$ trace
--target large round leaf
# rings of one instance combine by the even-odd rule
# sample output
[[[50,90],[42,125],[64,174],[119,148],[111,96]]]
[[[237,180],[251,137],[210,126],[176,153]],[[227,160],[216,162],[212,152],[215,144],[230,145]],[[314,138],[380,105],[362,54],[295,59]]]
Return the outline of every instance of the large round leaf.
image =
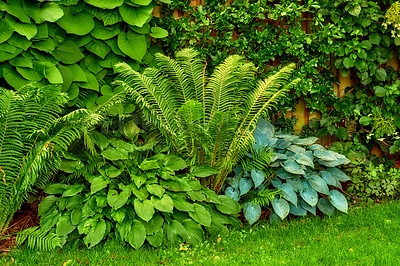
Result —
[[[56,231],[57,235],[61,236],[66,235],[72,232],[76,227],[76,226],[72,224],[70,215],[64,215],[66,216],[62,216],[57,223],[56,227]]]
[[[12,26],[17,33],[24,36],[29,40],[33,38],[37,33],[37,26],[34,24],[21,23],[18,21],[13,17],[7,14],[6,14],[5,18],[9,25]]]
[[[27,4],[27,1],[25,1],[24,6],[24,10],[27,12],[28,16],[29,16],[35,20],[36,24],[40,24],[47,21],[50,22],[55,22],[59,19],[64,15],[64,12],[58,3],[50,2],[45,3],[41,5],[40,3],[35,4],[31,3]]]
[[[186,231],[187,242],[191,245],[196,245],[204,242],[204,232],[200,224],[190,219],[186,219],[182,221],[182,224]]]
[[[153,205],[150,200],[139,201],[141,200],[137,198],[136,198],[134,202],[134,205],[135,211],[140,218],[147,222],[152,218],[155,212]]]
[[[63,7],[64,12],[64,16],[60,19],[56,23],[67,32],[67,33],[79,35],[85,35],[89,33],[94,27],[95,26],[93,18],[93,16],[89,13],[85,11],[78,13],[77,14],[74,7]]]
[[[6,20],[2,19],[0,19],[0,43],[2,43],[8,40],[12,35],[14,31],[14,29]]]
[[[125,0],[85,0],[85,2],[93,6],[98,7],[104,9],[113,9],[117,7],[122,5],[124,1]]]
[[[129,244],[136,249],[140,248],[143,244],[146,238],[146,231],[145,227],[140,221],[136,220],[134,220],[130,231],[126,238]]]
[[[75,43],[71,41],[65,41],[56,48],[53,53],[54,58],[63,63],[68,64],[73,64],[79,61],[84,58],[83,54]],[[75,77],[75,71],[72,71]],[[83,81],[81,80],[75,80],[78,81]]]
[[[247,202],[243,207],[243,213],[246,219],[249,223],[251,225],[254,223],[260,218],[261,214],[261,208],[258,204],[254,204],[254,206],[251,202]]]
[[[290,211],[290,207],[288,202],[284,199],[278,199],[277,197],[273,199],[272,204],[273,208],[275,212],[282,220],[288,215]]]
[[[339,210],[343,212],[347,213],[348,209],[348,203],[346,199],[343,194],[336,190],[331,190],[330,193],[329,200],[331,204]]]
[[[145,36],[143,35],[137,34],[132,31],[128,31],[128,33],[123,32],[119,33],[117,41],[118,41],[118,46],[121,51],[131,58],[138,61],[141,61],[146,53],[147,49],[147,41]]]
[[[95,26],[93,30],[90,33],[93,37],[99,40],[107,40],[114,37],[119,34],[120,30],[121,29],[117,26],[113,26],[107,27],[103,26],[103,24],[97,20],[95,20]]]
[[[135,7],[127,5],[121,5],[123,6],[119,7],[119,11],[124,21],[131,25],[139,27],[141,27],[151,18],[154,6],[153,5],[149,5],[144,7]]]

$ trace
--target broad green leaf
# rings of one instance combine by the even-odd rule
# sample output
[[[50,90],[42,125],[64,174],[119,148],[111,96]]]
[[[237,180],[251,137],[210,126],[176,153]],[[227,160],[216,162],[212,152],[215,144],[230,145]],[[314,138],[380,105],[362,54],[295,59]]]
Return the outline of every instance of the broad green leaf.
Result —
[[[150,36],[152,36],[154,38],[164,38],[168,37],[168,31],[162,28],[158,27],[152,27],[151,30]]]
[[[306,216],[307,214],[307,210],[306,210],[300,206],[301,205],[296,206],[292,204],[288,204],[290,205],[290,213],[297,216]]]
[[[387,90],[383,87],[379,86],[375,86],[374,88],[375,94],[377,97],[385,97],[387,92]]]
[[[272,206],[276,214],[283,220],[288,215],[290,211],[290,207],[288,202],[284,199],[280,199],[276,197],[275,197],[272,202]]]
[[[339,181],[335,178],[333,176],[330,172],[326,171],[321,171],[320,173],[322,177],[328,185],[335,186],[339,188],[341,188],[341,185]]]
[[[82,216],[82,210],[80,209],[74,209],[73,211],[72,209],[71,216],[71,223],[75,226],[76,226],[81,222]]]
[[[326,150],[322,150],[322,149],[320,150],[315,150],[314,152],[314,156],[322,160],[327,161],[335,161],[337,159],[332,151]]]
[[[360,13],[362,8],[361,7],[359,4],[356,4],[353,6],[348,10],[349,14],[351,14],[353,16],[359,16]]]
[[[193,176],[201,178],[206,177],[217,174],[218,172],[218,170],[212,167],[205,165],[196,165],[198,166],[193,166],[190,170],[190,172]]]
[[[108,203],[112,208],[116,210],[120,208],[125,205],[129,198],[131,194],[132,193],[128,190],[124,190],[119,193],[115,190],[109,190],[107,195],[107,199]]]
[[[350,68],[354,66],[355,61],[352,59],[348,57],[346,57],[345,59],[344,57],[343,64],[346,68]]]
[[[55,206],[56,202],[58,199],[58,198],[52,195],[44,198],[40,203],[38,207],[38,216],[43,216],[51,207]]]
[[[313,206],[311,206],[301,198],[299,199],[300,205],[301,207],[311,213],[315,216],[316,216],[316,206],[311,207]]]
[[[13,88],[18,89],[24,86],[29,83],[31,82],[25,79],[14,70],[9,67],[5,67],[3,70],[3,77],[9,85],[11,85]],[[8,60],[7,58],[3,57],[3,55],[1,51],[0,52],[0,62],[2,58],[3,59]],[[11,56],[10,60],[12,58]]]
[[[107,227],[106,222],[102,219],[100,219],[91,229],[88,233],[83,239],[86,246],[88,246],[88,248],[91,248],[101,242],[105,236],[106,229]]]
[[[129,158],[127,154],[123,153],[122,153],[116,149],[114,149],[108,148],[108,149],[102,152],[101,155],[105,158],[109,160],[115,161],[116,160],[122,160],[127,159]]]
[[[107,180],[103,177],[102,176],[98,176],[91,180],[91,195],[92,195],[106,187],[109,183],[109,180]]]
[[[360,43],[360,47],[365,48],[363,49],[370,50],[372,47],[372,45],[370,41],[368,40],[364,40]]]
[[[164,232],[162,228],[158,231],[153,235],[148,235],[147,234],[146,239],[149,243],[151,245],[155,247],[160,247],[164,239]]]
[[[79,13],[76,13],[75,7],[65,7],[64,5],[63,9],[64,13],[64,16],[57,21],[57,24],[62,28],[68,33],[70,34],[74,34],[82,36],[88,34],[94,27],[95,26],[93,18],[91,14],[84,11]]]
[[[62,196],[63,198],[70,197],[74,196],[82,191],[84,191],[83,190],[85,186],[82,184],[76,184],[72,185],[68,185],[68,186],[64,192],[63,192]]]
[[[40,24],[47,21],[50,22],[55,22],[59,19],[64,15],[64,12],[58,3],[51,2],[47,2],[43,4],[38,3],[36,4],[31,3],[29,4],[24,4],[24,10],[27,12],[28,16],[29,16],[35,20],[36,24]]]
[[[387,73],[385,69],[381,68],[378,68],[375,72],[375,76],[378,81],[385,81],[387,77]]]
[[[380,41],[381,41],[381,37],[380,37],[379,33],[372,33],[369,37],[369,39],[370,43],[375,45],[379,45]]]
[[[253,187],[253,183],[251,179],[241,178],[239,182],[240,197],[241,196],[245,194]]]
[[[330,193],[329,200],[331,204],[339,210],[343,212],[347,213],[348,209],[348,203],[346,199],[343,194],[336,190],[331,190]]]
[[[290,160],[286,160],[282,165],[283,169],[289,173],[294,174],[300,175],[304,175],[305,173],[303,169],[297,162],[292,159],[288,159]]]
[[[210,226],[211,224],[211,216],[207,209],[201,205],[197,203],[194,203],[193,206],[194,210],[193,212],[189,212],[189,216],[195,221],[202,225],[206,226]]]
[[[243,212],[244,216],[249,223],[251,225],[255,223],[260,218],[261,214],[261,208],[258,204],[254,204],[254,205],[250,202],[248,202],[244,204],[243,208]]]
[[[330,203],[328,199],[324,198],[321,198],[318,203],[317,206],[320,211],[329,216],[333,215],[334,211],[334,206]]]
[[[155,195],[160,198],[164,195],[165,189],[159,185],[157,184],[150,184],[146,185],[146,188],[149,193]]]
[[[344,127],[339,127],[336,132],[335,134],[339,139],[343,140],[347,140],[349,138],[349,134],[346,128]]]
[[[217,209],[221,212],[225,214],[236,214],[240,211],[240,207],[238,203],[236,201],[229,197],[224,195],[219,195],[218,197],[221,203],[222,204],[216,204]]]
[[[188,202],[185,195],[181,196],[177,195],[173,195],[172,197],[174,205],[175,208],[180,211],[187,212],[193,212],[194,210],[193,203]]]
[[[26,13],[23,9],[23,1],[21,0],[14,0],[10,1],[6,1],[8,2],[5,7],[5,11],[9,14],[10,14],[17,18],[22,22],[25,23],[29,23],[31,22],[29,17],[28,17]]]
[[[197,245],[203,243],[205,238],[203,229],[200,224],[190,219],[186,219],[182,221],[182,224],[185,229],[186,233],[187,241],[190,245]]]
[[[12,35],[14,31],[14,28],[4,19],[0,19],[0,43],[2,43],[8,40]]]
[[[97,20],[95,20],[95,26],[91,32],[90,33],[93,37],[99,40],[106,40],[110,39],[114,37],[120,33],[120,29],[117,25],[108,27],[103,26],[103,24]]]
[[[85,0],[85,2],[93,6],[103,9],[113,9],[122,5],[124,1],[125,0]]]
[[[164,219],[160,213],[156,213],[150,221],[144,224],[146,228],[146,233],[149,234],[154,234],[159,231],[162,230],[162,227],[164,223]]]
[[[372,118],[368,116],[364,116],[360,118],[359,122],[360,124],[365,126],[370,124],[372,122]]]
[[[314,164],[311,158],[310,158],[306,155],[305,154],[301,154],[297,153],[298,154],[295,154],[293,158],[294,158],[296,162],[302,165],[308,166],[312,168],[314,168]]]
[[[187,194],[192,201],[204,201],[206,200],[206,196],[200,191],[188,191]]]
[[[47,80],[52,84],[61,84],[63,83],[63,79],[61,74],[60,72],[55,65],[49,62],[45,62],[43,63],[44,67],[44,75]]]
[[[58,221],[56,225],[56,231],[57,235],[61,236],[66,235],[72,232],[76,227],[76,226],[72,224],[70,215],[63,215]]]
[[[328,195],[329,195],[329,189],[327,184],[322,178],[317,175],[310,176],[312,177],[308,179],[308,180],[311,187],[316,191],[323,194]]]
[[[164,230],[166,233],[169,244],[172,246],[176,244],[181,243],[187,239],[186,234],[186,230],[180,222],[176,220],[172,220],[170,223],[166,224],[165,225]]]
[[[188,166],[185,160],[175,155],[168,155],[164,162],[164,166],[169,168],[173,171],[178,171],[187,168]]]
[[[131,0],[129,1],[133,3],[133,4],[145,6],[149,5],[152,1],[153,0]]]
[[[101,41],[94,39],[92,41],[85,45],[86,49],[91,52],[104,59],[111,50],[111,49],[107,44],[102,41]]]
[[[280,191],[283,198],[290,202],[294,205],[297,206],[297,195],[292,185],[288,183],[284,183],[281,187],[281,191]]]
[[[254,185],[255,189],[256,188],[264,182],[265,178],[265,173],[261,170],[256,170],[254,167],[251,171],[251,175]]]
[[[134,220],[132,226],[132,227],[126,239],[130,245],[136,249],[140,248],[143,244],[146,238],[146,231],[145,227],[140,221],[136,220]]]
[[[126,209],[124,208],[120,208],[117,210],[112,209],[111,212],[111,216],[114,220],[115,221],[118,223],[123,223],[124,220],[126,216]]]
[[[97,18],[101,21],[103,22],[104,26],[113,25],[123,21],[123,20],[118,10],[116,9],[109,10],[99,9],[90,9],[90,12]]]
[[[136,198],[134,201],[134,206],[136,214],[142,219],[147,222],[151,220],[155,212],[152,202],[149,200],[144,200],[143,203],[140,199]]]
[[[294,140],[293,143],[297,145],[311,145],[315,143],[318,139],[317,137],[310,137],[308,138],[299,138]]]
[[[153,195],[151,198],[154,208],[162,212],[167,212],[172,213],[174,205],[174,203],[172,199],[169,195],[166,194],[165,193],[161,199],[155,198]]]
[[[140,169],[144,171],[152,170],[157,169],[161,168],[160,167],[158,163],[159,162],[155,160],[151,160],[145,159],[139,166]]]
[[[13,67],[18,67],[33,68],[33,64],[31,59],[23,57],[24,56],[19,56],[10,60],[9,61],[10,65],[15,66]]]
[[[344,182],[352,180],[344,173],[339,169],[335,167],[331,168],[327,168],[327,171],[334,177],[339,181],[343,181]]]
[[[318,200],[318,193],[309,185],[307,181],[305,181],[303,182],[304,186],[303,190],[300,191],[300,195],[304,200],[307,203],[312,207],[313,207],[317,204]]]
[[[55,45],[53,39],[49,38],[46,39],[38,42],[34,42],[31,47],[45,52],[50,53],[55,50]]]
[[[87,77],[87,82],[81,83],[78,85],[83,88],[92,90],[97,91],[99,91],[99,83],[96,77],[96,76],[91,73],[87,71],[85,71],[86,79]],[[97,94],[92,94],[96,96],[96,100],[97,98]],[[94,100],[93,103],[95,100],[94,98]]]
[[[134,26],[141,27],[151,18],[154,7],[153,5],[149,5],[144,7],[135,7],[127,5],[123,4],[125,5],[123,5],[119,7],[119,11],[124,21],[129,24]]]
[[[76,195],[68,198],[66,203],[66,207],[68,210],[72,210],[76,208],[80,205],[81,205],[84,200],[84,197],[79,195]]]
[[[44,76],[42,71],[40,71],[41,69],[36,66],[38,66],[37,61],[35,61],[36,65],[34,63],[34,68],[32,69],[28,68],[24,68],[16,67],[17,72],[24,78],[31,81],[38,81],[42,80]]]
[[[64,193],[64,192],[68,187],[68,185],[61,183],[55,183],[47,186],[46,187],[44,190],[44,193],[49,194],[60,194]]]
[[[72,64],[72,65],[65,66],[72,72],[73,76],[73,81],[82,82],[87,82],[87,78],[85,73],[81,68],[80,66],[76,64]],[[82,55],[82,59],[84,57],[83,53]],[[78,61],[81,59],[75,58],[79,60],[76,61]],[[65,55],[67,55],[66,53]]]
[[[5,17],[6,20],[11,27],[13,27],[15,31],[19,34],[24,36],[29,40],[33,38],[37,33],[37,28],[35,24],[30,24],[18,22],[15,18],[7,14]]]
[[[55,59],[62,62],[62,63],[69,64],[73,64],[79,61],[85,57],[83,53],[81,52],[79,48],[74,42],[68,40],[66,41],[65,41],[56,48],[53,53]],[[75,72],[71,70],[73,73]]]

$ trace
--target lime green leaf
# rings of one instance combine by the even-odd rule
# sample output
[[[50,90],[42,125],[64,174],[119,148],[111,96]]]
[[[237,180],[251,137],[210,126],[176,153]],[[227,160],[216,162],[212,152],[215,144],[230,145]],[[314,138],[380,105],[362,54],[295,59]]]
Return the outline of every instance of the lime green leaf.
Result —
[[[60,19],[56,23],[67,32],[67,33],[79,35],[85,35],[89,33],[94,27],[95,26],[93,18],[91,14],[84,11],[77,14],[74,7],[63,7],[64,12],[64,16]]]
[[[38,216],[43,216],[53,205],[54,207],[58,198],[52,195],[50,196],[48,196],[41,201],[38,207]]]
[[[71,71],[66,67],[62,65],[58,65],[57,67],[60,72],[62,76],[63,81],[62,85],[62,89],[61,92],[67,92],[70,87],[73,81],[73,75]]]
[[[114,25],[115,24],[123,21],[123,20],[118,10],[116,9],[111,10],[95,9],[89,9],[89,12],[94,16],[100,20],[104,23],[104,26],[110,25]]]
[[[76,196],[69,197],[67,200],[66,207],[68,210],[72,210],[77,208],[80,204],[81,205],[84,199],[84,197],[79,195],[74,195]]]
[[[111,48],[105,43],[101,41],[94,39],[92,41],[85,45],[86,49],[91,52],[95,54],[103,59],[105,58],[107,54],[111,51]]]
[[[136,26],[141,27],[151,18],[154,6],[152,5],[147,6],[143,7],[135,7],[127,5],[121,5],[123,6],[119,7],[119,11],[124,21],[129,24],[132,25]]]
[[[155,247],[160,247],[164,239],[164,234],[163,229],[161,229],[158,231],[153,235],[148,235],[147,234],[146,239],[149,243],[151,245]]]
[[[126,214],[126,209],[124,208],[120,208],[117,210],[113,210],[112,208],[111,212],[111,216],[114,220],[115,221],[118,223],[122,223],[125,218]]]
[[[28,80],[33,81],[39,81],[43,79],[43,73],[39,72],[37,66],[36,69],[34,64],[34,69],[26,68],[24,68],[16,67],[17,72],[23,77]]]
[[[14,31],[14,28],[4,19],[0,19],[0,43],[2,43],[8,40],[12,35]]]
[[[133,120],[129,120],[126,124],[123,129],[124,135],[129,139],[133,141],[136,141],[138,137],[140,132],[140,128],[137,126]]]
[[[174,206],[177,210],[185,212],[193,212],[194,210],[193,203],[191,203],[186,200],[186,196],[174,195],[173,195],[172,199],[173,197]]]
[[[99,91],[99,84],[97,79],[96,76],[91,73],[87,71],[85,71],[86,76],[87,80],[87,82],[81,83],[79,85],[80,87],[96,91]]]
[[[204,232],[201,226],[201,225],[190,219],[186,219],[182,221],[182,224],[185,229],[187,238],[187,242],[191,245],[196,245],[204,242]]]
[[[133,4],[145,6],[149,5],[152,1],[153,0],[131,0],[129,1],[133,3]]]
[[[73,76],[73,81],[82,82],[87,82],[87,78],[85,73],[81,68],[80,66],[76,64],[71,64],[73,65],[65,66],[72,72]],[[83,57],[83,54],[82,55]]]
[[[140,169],[144,171],[152,170],[157,169],[161,168],[160,167],[158,163],[159,162],[155,160],[151,160],[145,159],[139,166]]]
[[[146,184],[146,189],[147,189],[149,193],[155,195],[160,198],[162,197],[165,191],[165,189],[159,185],[157,184],[148,184],[147,186]]]
[[[32,60],[22,56],[19,56],[10,60],[9,61],[9,62],[12,66],[17,67],[33,68],[33,65]]]
[[[153,196],[151,198],[153,205],[156,209],[163,212],[167,212],[172,213],[174,205],[172,198],[168,195],[166,194],[165,193],[161,199],[158,199]]]
[[[219,211],[225,214],[236,214],[240,211],[240,207],[238,203],[236,201],[229,197],[224,195],[219,195],[218,197],[221,203],[222,204],[217,204],[216,206]]]
[[[349,14],[351,14],[353,16],[359,16],[360,13],[362,8],[361,7],[359,4],[357,4],[355,5],[348,10]]]
[[[45,62],[44,65],[44,75],[48,81],[52,84],[61,84],[63,83],[63,79],[61,74],[60,72],[55,65],[49,62]]]
[[[56,225],[56,231],[57,235],[61,236],[66,235],[72,232],[76,227],[76,226],[72,224],[70,215],[65,215],[60,218]]]
[[[129,198],[131,193],[129,190],[124,190],[119,193],[115,190],[109,190],[107,197],[108,204],[114,209],[116,210],[120,208],[125,205]]]
[[[152,27],[151,30],[150,36],[152,36],[154,38],[163,38],[168,37],[168,31],[159,27]]]
[[[24,10],[27,12],[28,16],[29,16],[35,20],[36,24],[40,24],[46,21],[51,22],[55,22],[59,19],[64,15],[64,11],[63,11],[58,3],[50,2],[48,2],[41,5],[40,3],[35,4],[29,3],[31,4],[24,4]]]
[[[202,178],[203,177],[207,177],[218,173],[218,170],[212,167],[205,165],[200,165],[196,166],[193,166],[190,170],[190,172],[193,176]]]
[[[54,58],[63,63],[68,64],[73,64],[81,60],[85,56],[81,52],[79,48],[74,42],[67,40],[58,46],[53,52]]]
[[[89,33],[95,38],[101,40],[106,40],[110,39],[114,37],[120,33],[120,28],[117,26],[119,25],[108,27],[103,26],[103,24],[97,20],[95,20],[95,26],[91,32]]]
[[[17,33],[24,36],[29,40],[33,38],[37,33],[37,28],[35,24],[30,24],[22,23],[18,22],[15,18],[7,14],[5,18],[9,25],[12,26]]]
[[[119,49],[125,54],[131,58],[138,61],[141,61],[146,53],[147,49],[147,41],[145,36],[134,33],[132,31],[128,31],[128,33],[123,32],[119,33],[118,38],[117,40]]]
[[[144,200],[143,203],[140,199],[136,198],[134,202],[134,206],[136,214],[142,219],[147,222],[151,220],[155,212],[153,205],[150,200]]]
[[[127,236],[127,240],[130,245],[136,249],[140,248],[143,244],[146,238],[146,231],[145,227],[140,221],[136,220],[134,220],[132,226],[132,227],[128,235]]]
[[[349,58],[350,57],[346,57],[343,61],[343,65],[347,68],[350,68],[354,66],[354,60]]]
[[[93,247],[102,241],[103,239],[104,238],[107,226],[105,221],[103,219],[99,219],[101,220],[95,224],[84,238],[83,238],[85,245],[89,247],[89,248]]]
[[[181,242],[186,240],[186,230],[180,222],[176,220],[172,220],[170,223],[165,225],[165,229],[168,241],[170,245],[174,245]]]
[[[69,185],[64,192],[63,191],[62,197],[71,197],[76,195],[82,191],[84,191],[83,190],[85,186],[82,184],[75,184],[73,185]]]
[[[106,180],[104,177],[100,176],[99,177],[95,177],[95,178],[91,180],[91,195],[92,195],[97,192],[101,190],[106,187],[109,183],[109,180]]]
[[[207,209],[201,205],[196,203],[193,204],[194,212],[189,212],[189,216],[195,221],[202,225],[206,226],[210,226],[211,224],[211,216]]]
[[[31,47],[45,52],[50,53],[55,50],[55,45],[53,39],[49,38],[46,39],[38,42],[34,42]]]
[[[104,9],[113,9],[117,7],[122,5],[124,1],[125,0],[85,0],[85,2],[93,6],[98,7]]]
[[[21,22],[25,23],[29,23],[31,22],[29,17],[27,15],[23,8],[22,0],[11,0],[13,1],[8,1],[5,11],[13,16],[18,18]]]
[[[80,209],[74,209],[73,211],[72,209],[71,216],[71,223],[76,226],[79,224],[82,218],[82,210]]]
[[[372,120],[372,118],[368,116],[364,116],[360,118],[359,123],[365,126],[370,124]]]

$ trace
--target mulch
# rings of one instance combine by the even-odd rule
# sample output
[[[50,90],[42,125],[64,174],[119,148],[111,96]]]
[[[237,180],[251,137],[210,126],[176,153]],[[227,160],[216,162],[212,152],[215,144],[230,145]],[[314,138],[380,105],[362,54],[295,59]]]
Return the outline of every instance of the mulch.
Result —
[[[8,228],[5,233],[5,235],[9,235],[14,234],[28,228],[40,225],[39,224],[39,220],[37,214],[37,204],[33,203],[34,204],[27,204],[22,207],[21,210],[16,212],[13,219],[10,223]],[[0,241],[0,254],[7,253],[11,250],[15,243],[15,234]]]

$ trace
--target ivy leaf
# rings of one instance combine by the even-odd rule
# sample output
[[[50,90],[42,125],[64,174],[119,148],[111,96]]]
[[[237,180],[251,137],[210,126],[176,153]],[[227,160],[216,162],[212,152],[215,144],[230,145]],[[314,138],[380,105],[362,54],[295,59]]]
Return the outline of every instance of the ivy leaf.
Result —
[[[119,33],[117,40],[119,49],[125,54],[131,58],[140,62],[143,58],[146,53],[147,49],[147,41],[145,36],[143,35],[137,34],[132,31],[128,31],[128,33],[122,32]],[[131,45],[134,44],[136,45]]]

